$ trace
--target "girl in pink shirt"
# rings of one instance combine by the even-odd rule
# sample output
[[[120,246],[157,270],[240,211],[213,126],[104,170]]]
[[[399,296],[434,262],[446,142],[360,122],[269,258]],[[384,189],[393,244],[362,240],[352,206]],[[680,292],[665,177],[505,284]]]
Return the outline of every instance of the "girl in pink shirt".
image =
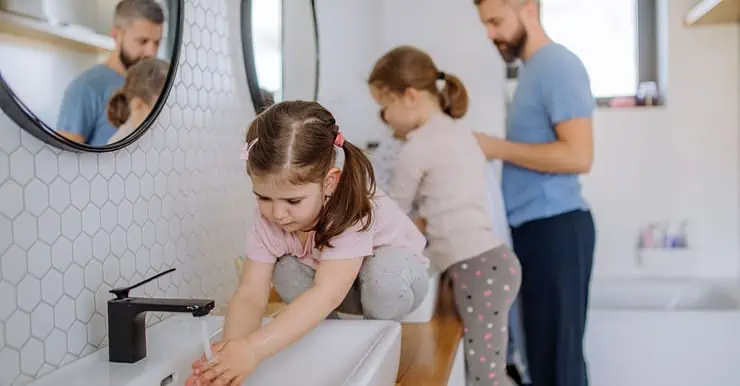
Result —
[[[344,138],[331,113],[316,102],[288,101],[273,105],[257,116],[248,129],[243,155],[258,204],[247,237],[247,252],[240,283],[230,303],[225,321],[223,342],[214,347],[214,359],[207,364],[203,359],[194,363],[194,374],[189,383],[206,385],[218,381],[224,384],[241,384],[260,362],[298,340],[334,311],[361,314],[370,319],[400,320],[418,306],[426,295],[428,283],[428,260],[423,254],[426,239],[392,199],[375,190],[375,181],[371,164],[362,151]],[[260,326],[268,301],[271,283],[289,305],[264,327]]]
[[[507,386],[511,382],[506,375],[509,309],[518,292],[521,281],[520,265],[516,256],[494,231],[487,182],[487,161],[471,130],[460,119],[466,114],[468,99],[466,90],[459,78],[440,71],[426,52],[409,46],[402,46],[388,52],[375,65],[369,78],[369,84],[373,97],[382,108],[381,115],[394,132],[394,136],[405,140],[397,158],[388,193],[406,213],[410,213],[416,202],[419,215],[417,223],[425,230],[429,243],[427,254],[439,271],[448,273],[452,279],[455,302],[464,324],[466,361],[469,382],[473,385]]]

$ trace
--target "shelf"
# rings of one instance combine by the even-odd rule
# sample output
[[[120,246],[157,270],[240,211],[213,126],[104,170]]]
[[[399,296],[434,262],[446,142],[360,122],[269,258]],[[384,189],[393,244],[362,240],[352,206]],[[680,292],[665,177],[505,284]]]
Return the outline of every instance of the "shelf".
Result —
[[[685,20],[686,24],[690,26],[697,25],[712,25],[734,23],[740,23],[740,0],[702,0],[690,10]]]
[[[7,33],[57,45],[62,45],[74,49],[88,51],[112,51],[115,47],[115,42],[111,37],[98,34],[90,30],[83,27],[71,25],[55,25],[51,24],[46,21],[18,15],[0,10],[0,33]]]

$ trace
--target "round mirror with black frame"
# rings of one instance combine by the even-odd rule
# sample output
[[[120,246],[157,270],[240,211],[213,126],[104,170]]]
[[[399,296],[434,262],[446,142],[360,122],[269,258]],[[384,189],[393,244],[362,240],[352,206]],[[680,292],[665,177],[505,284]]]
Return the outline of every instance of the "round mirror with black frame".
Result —
[[[11,119],[28,132],[48,144],[66,150],[80,152],[100,152],[115,151],[133,143],[151,127],[164,106],[174,81],[181,48],[183,21],[184,0],[131,0],[41,1],[43,7],[27,7],[20,2],[0,0],[0,72],[0,106]]]
[[[316,100],[318,96],[319,68],[319,47],[315,0],[242,0],[242,43],[249,90],[256,111],[260,112],[273,103],[285,100]]]

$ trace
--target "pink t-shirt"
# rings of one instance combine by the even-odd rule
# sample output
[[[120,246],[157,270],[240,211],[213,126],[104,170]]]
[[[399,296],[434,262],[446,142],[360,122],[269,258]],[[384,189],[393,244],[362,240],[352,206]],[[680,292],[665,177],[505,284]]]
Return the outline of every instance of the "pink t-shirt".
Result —
[[[331,240],[332,248],[324,248],[322,252],[315,248],[314,232],[310,232],[306,245],[302,245],[296,233],[286,232],[263,217],[257,208],[253,217],[253,222],[248,231],[246,256],[252,260],[273,263],[280,257],[287,255],[295,256],[303,263],[314,268],[321,259],[342,259],[371,256],[376,248],[387,246],[406,250],[429,266],[429,260],[422,254],[427,241],[407,215],[403,213],[396,203],[383,192],[377,191],[374,203],[373,222],[367,231],[360,231],[362,224],[356,224]]]

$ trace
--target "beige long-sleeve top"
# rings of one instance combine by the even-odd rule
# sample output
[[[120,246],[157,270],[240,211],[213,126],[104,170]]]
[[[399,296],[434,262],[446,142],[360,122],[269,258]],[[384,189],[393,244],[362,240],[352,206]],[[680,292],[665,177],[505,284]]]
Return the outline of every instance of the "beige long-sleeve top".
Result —
[[[491,209],[486,183],[487,161],[471,130],[462,122],[440,113],[434,115],[421,127],[410,133],[398,156],[388,193],[407,214],[415,202],[418,208],[419,215],[427,220],[426,230],[429,246],[426,255],[441,272],[456,263],[478,255],[505,243],[493,233]]]

